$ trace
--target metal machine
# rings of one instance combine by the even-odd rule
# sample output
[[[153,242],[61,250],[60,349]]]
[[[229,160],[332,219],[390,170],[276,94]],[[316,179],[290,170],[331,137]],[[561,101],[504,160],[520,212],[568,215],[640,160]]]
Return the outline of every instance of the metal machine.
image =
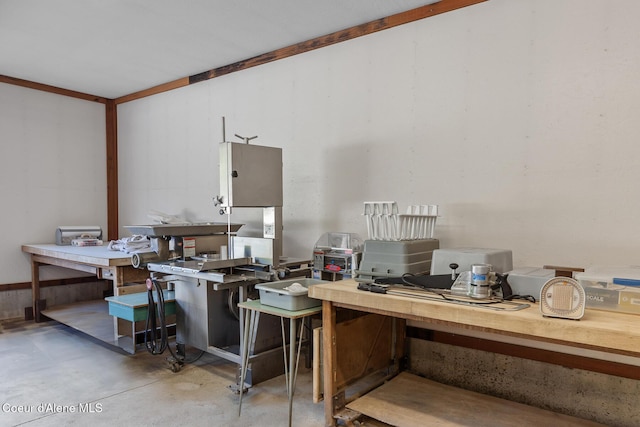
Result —
[[[263,237],[262,247],[269,246],[273,267],[278,267],[282,251],[282,216],[283,194],[282,161],[282,149],[248,144],[248,140],[253,138],[244,138],[245,143],[222,142],[219,148],[220,194],[214,199],[214,203],[220,206],[220,213],[230,216],[233,208],[263,208]],[[244,256],[251,245],[229,245],[230,256]],[[224,137],[224,120],[223,122],[223,139]],[[253,245],[260,244],[254,240]],[[239,250],[243,254],[236,254]]]
[[[363,242],[359,235],[354,233],[331,232],[329,233],[324,233],[316,243],[313,252],[313,278],[333,281],[352,278],[355,274],[361,258],[363,246]]]
[[[202,224],[138,226],[127,227],[131,232],[148,235],[152,241],[153,252],[134,255],[132,261],[135,267],[147,267],[155,281],[175,290],[176,312],[176,342],[179,354],[183,357],[187,348],[192,347],[240,364],[242,317],[237,305],[254,293],[254,284],[290,277],[304,277],[310,275],[309,260],[282,260],[282,149],[248,144],[249,138],[243,138],[245,143],[221,142],[220,147],[220,193],[213,202],[227,218],[227,223],[208,223]],[[282,373],[281,352],[282,342],[279,319],[266,316],[261,321],[255,335],[254,347],[250,349],[250,365],[244,385],[249,386]],[[241,225],[231,223],[232,209],[243,207],[263,208],[263,237],[236,236]]]

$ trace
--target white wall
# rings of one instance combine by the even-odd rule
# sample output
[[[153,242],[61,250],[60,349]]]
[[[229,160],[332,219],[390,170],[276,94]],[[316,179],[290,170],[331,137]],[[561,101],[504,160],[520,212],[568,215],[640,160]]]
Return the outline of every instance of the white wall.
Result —
[[[1,240],[0,251],[0,284],[7,283],[27,282],[31,280],[29,257],[21,251],[21,245],[28,243],[54,243],[56,228],[60,225],[100,225],[106,233],[106,172],[105,107],[101,104],[67,97],[16,86],[0,83],[0,195],[2,202],[0,213]],[[41,279],[68,276],[68,272],[51,267],[42,269]]]
[[[247,136],[260,135],[254,143],[284,148],[284,254],[308,257],[317,238],[326,231],[350,231],[367,237],[361,202],[373,200],[396,200],[402,209],[411,204],[439,204],[441,209],[435,232],[443,247],[475,246],[513,249],[515,266],[618,264],[639,264],[636,248],[640,235],[638,183],[639,130],[640,88],[636,80],[640,64],[640,28],[633,18],[640,15],[640,2],[596,0],[526,1],[491,0],[485,3],[119,106],[120,225],[148,223],[147,212],[152,209],[185,216],[191,220],[224,221],[209,199],[218,193],[218,144],[221,140],[221,116],[227,116],[227,140],[237,133]]]

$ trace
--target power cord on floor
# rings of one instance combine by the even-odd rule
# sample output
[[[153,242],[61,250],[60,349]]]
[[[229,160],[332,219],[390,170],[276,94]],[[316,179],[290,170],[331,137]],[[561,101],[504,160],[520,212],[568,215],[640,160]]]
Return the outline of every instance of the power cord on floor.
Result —
[[[179,371],[184,364],[184,359],[179,357],[174,353],[169,345],[169,337],[166,319],[164,294],[161,286],[154,279],[148,278],[146,280],[148,299],[148,306],[146,323],[144,335],[145,346],[148,352],[154,355],[162,355],[167,348],[172,356],[167,360],[171,365],[171,370],[175,372]],[[154,299],[154,289],[156,297]]]

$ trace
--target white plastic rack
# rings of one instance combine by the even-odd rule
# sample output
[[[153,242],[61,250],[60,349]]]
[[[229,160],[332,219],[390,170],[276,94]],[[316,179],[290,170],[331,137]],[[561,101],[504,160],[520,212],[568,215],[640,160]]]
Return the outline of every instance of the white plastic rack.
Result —
[[[407,240],[428,239],[433,238],[436,219],[438,215],[438,205],[410,205],[407,209],[407,214],[400,214],[397,203],[392,201],[384,201],[382,202],[364,202],[364,214],[367,224],[369,239],[374,240],[399,241]]]

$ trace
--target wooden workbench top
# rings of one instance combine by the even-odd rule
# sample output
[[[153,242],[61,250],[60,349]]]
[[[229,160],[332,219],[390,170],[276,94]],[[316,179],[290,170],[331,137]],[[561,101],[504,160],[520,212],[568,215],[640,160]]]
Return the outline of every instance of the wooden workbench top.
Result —
[[[537,303],[528,308],[516,311],[497,311],[489,309],[394,295],[380,294],[358,290],[356,280],[347,280],[309,286],[309,296],[315,298],[332,302],[336,306],[425,322],[450,325],[465,329],[487,332],[567,345],[638,357],[640,353],[640,316],[636,315],[587,309],[583,318],[580,321],[542,317]]]
[[[67,245],[63,246],[54,244],[26,244],[22,246],[22,251],[30,254],[65,260],[87,264],[106,267],[115,266],[131,266],[131,254],[127,254],[123,252],[110,250],[107,245],[95,246],[75,246]]]

